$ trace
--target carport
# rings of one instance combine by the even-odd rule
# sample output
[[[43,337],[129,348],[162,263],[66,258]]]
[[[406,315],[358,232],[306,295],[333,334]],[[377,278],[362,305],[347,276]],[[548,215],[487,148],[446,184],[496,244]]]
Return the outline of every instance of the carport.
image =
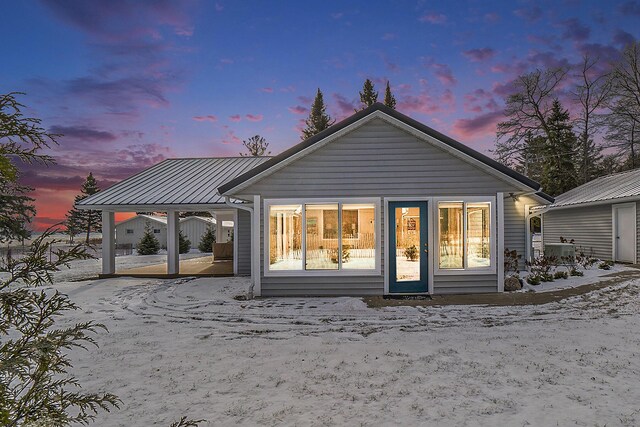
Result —
[[[203,273],[198,275],[229,275],[230,270],[235,275],[249,275],[251,271],[251,216],[243,200],[227,200],[218,193],[217,187],[267,160],[269,157],[233,157],[229,158],[204,158],[168,159],[143,171],[77,203],[77,208],[85,210],[96,210],[102,212],[102,277],[117,276],[115,258],[116,237],[115,228],[115,212],[165,213],[167,221],[167,250],[166,269],[162,271],[154,270],[150,272],[123,273],[129,275],[177,277],[181,275],[179,252],[179,216],[181,212],[210,212],[219,223],[223,221],[233,221],[233,266],[220,264],[220,268],[199,268]],[[194,275],[193,265],[188,267],[185,275]],[[217,227],[219,235],[222,227]]]

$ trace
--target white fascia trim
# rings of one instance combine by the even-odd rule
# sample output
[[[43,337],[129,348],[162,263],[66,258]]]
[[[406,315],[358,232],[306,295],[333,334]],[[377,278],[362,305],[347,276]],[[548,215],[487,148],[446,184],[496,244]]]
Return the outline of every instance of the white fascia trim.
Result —
[[[167,223],[166,222],[161,220],[156,217],[145,215],[137,215],[130,218],[115,224],[116,227],[118,227],[133,221],[136,220],[153,221],[158,223],[166,227]]]
[[[213,210],[227,206],[223,203],[219,203],[217,204],[169,204],[147,205],[76,205],[77,208],[81,210],[100,210],[116,212],[146,212],[169,211],[169,210],[181,212],[192,211],[200,211]]]
[[[381,111],[376,111],[351,124],[287,158],[238,185],[228,190],[222,195],[228,195],[240,192],[254,183],[279,170],[298,159],[307,155],[331,142],[360,127],[368,122],[378,118],[415,136],[475,166],[480,168],[502,180],[507,182],[522,190],[529,191],[534,189],[507,175],[429,135],[392,117]]]
[[[381,239],[376,235],[376,256],[374,269],[362,270],[341,269],[335,270],[292,270],[288,271],[276,270],[269,270],[270,261],[269,258],[269,226],[270,222],[269,217],[270,206],[275,205],[302,205],[304,210],[304,204],[326,204],[330,203],[341,204],[350,204],[367,203],[374,204],[375,208],[375,221],[378,225],[375,230],[379,233],[379,225],[381,221],[381,198],[361,197],[339,197],[335,198],[290,198],[284,199],[264,198],[264,205],[263,221],[264,227],[263,234],[264,244],[263,265],[262,274],[266,277],[332,277],[355,276],[381,276]],[[305,226],[306,216],[303,214],[303,228],[302,239],[303,255],[305,244]],[[304,268],[304,254],[303,259],[302,264]]]

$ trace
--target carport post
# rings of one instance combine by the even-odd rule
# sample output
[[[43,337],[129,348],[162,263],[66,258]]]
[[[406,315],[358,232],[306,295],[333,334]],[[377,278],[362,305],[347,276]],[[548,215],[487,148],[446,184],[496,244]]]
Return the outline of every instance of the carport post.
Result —
[[[107,275],[115,274],[115,226],[114,211],[102,211],[102,212],[102,274]]]
[[[179,274],[179,216],[177,211],[167,211],[167,273],[171,275]]]

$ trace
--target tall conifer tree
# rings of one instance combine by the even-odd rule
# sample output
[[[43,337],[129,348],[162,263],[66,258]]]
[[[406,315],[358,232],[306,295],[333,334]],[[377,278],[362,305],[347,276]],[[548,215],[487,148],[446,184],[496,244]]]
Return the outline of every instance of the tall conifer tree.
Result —
[[[394,109],[396,108],[396,100],[390,89],[390,84],[388,80],[386,84],[384,103],[387,107]]]
[[[309,116],[305,122],[306,126],[302,132],[301,139],[304,140],[309,138],[317,134],[331,126],[335,121],[327,114],[321,90],[318,88]]]
[[[90,172],[81,188],[81,193],[75,197],[74,204],[67,215],[66,225],[68,234],[72,235],[77,234],[81,231],[86,233],[86,243],[89,243],[90,235],[91,231],[100,231],[102,226],[102,219],[101,212],[97,210],[80,210],[75,207],[77,203],[89,196],[93,195],[100,191],[96,181]]]
[[[367,78],[364,83],[362,92],[359,92],[361,104],[361,109],[364,109],[372,105],[377,102],[378,96],[378,92],[375,90],[373,82]]]

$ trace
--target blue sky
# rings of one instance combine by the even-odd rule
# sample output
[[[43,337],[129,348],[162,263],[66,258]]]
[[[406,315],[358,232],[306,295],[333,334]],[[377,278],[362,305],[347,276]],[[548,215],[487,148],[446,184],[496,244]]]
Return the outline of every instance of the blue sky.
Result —
[[[49,0],[12,2],[3,5],[2,46],[3,65],[0,69],[0,92],[27,92],[19,99],[30,107],[28,113],[42,118],[45,128],[65,134],[53,151],[59,165],[45,169],[33,167],[24,170],[24,180],[36,188],[40,227],[62,218],[87,173],[92,170],[104,187],[168,157],[238,155],[242,140],[256,134],[265,136],[274,155],[299,141],[300,130],[317,87],[323,90],[330,114],[339,120],[353,113],[364,78],[371,78],[381,92],[388,79],[398,100],[399,110],[487,154],[495,139],[495,124],[501,120],[504,96],[509,93],[510,83],[518,74],[540,67],[576,66],[585,52],[601,59],[602,69],[617,57],[622,46],[640,37],[640,1],[613,2],[560,0],[551,2],[503,1],[438,2],[408,1],[336,1],[310,2],[259,1],[124,1]]]

